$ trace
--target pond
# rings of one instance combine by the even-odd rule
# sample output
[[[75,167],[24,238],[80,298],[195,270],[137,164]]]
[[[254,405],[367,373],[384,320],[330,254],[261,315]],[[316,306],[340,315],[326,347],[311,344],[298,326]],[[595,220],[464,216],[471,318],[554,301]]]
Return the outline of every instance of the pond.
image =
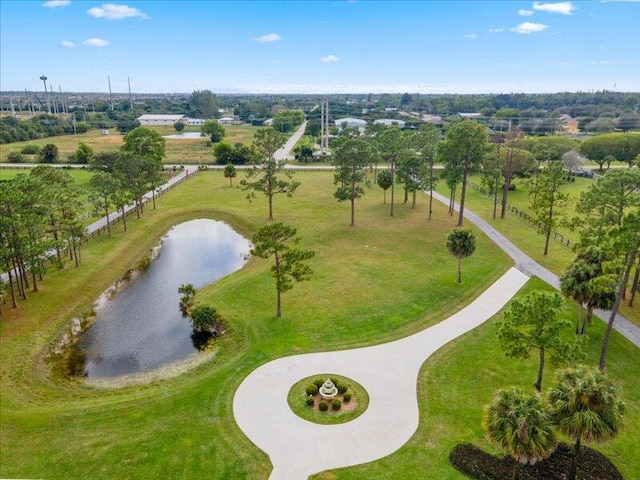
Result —
[[[86,356],[85,370],[89,379],[119,376],[129,374],[147,372],[194,355],[198,351],[191,338],[192,329],[188,318],[182,316],[179,306],[179,295],[177,290],[180,285],[190,283],[197,289],[209,284],[241,268],[247,260],[250,248],[250,242],[222,222],[206,219],[197,219],[180,224],[172,228],[164,238],[156,258],[150,263],[149,267],[131,280],[126,287],[98,306],[96,320],[83,334],[79,344]]]
[[[187,139],[204,138],[200,132],[185,132],[181,133],[168,135],[163,136],[163,138],[174,139]]]

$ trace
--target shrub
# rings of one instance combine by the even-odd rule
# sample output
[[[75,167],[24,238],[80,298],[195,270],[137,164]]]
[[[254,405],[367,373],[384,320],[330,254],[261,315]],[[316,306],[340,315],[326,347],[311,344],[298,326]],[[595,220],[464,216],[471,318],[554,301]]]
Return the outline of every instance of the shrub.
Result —
[[[351,401],[352,395],[351,393],[347,392],[343,394],[343,399],[345,403],[349,403]]]
[[[57,162],[59,153],[58,147],[54,144],[47,144],[39,151],[39,158],[40,162],[45,163],[53,163]]]
[[[327,401],[323,400],[321,400],[318,406],[320,411],[327,411],[329,407],[329,405]]]
[[[337,385],[337,389],[339,394],[344,394],[347,392],[348,388],[346,385],[340,384],[341,385]]]
[[[151,263],[151,258],[149,255],[145,255],[145,256],[138,260],[134,266],[134,270],[144,271],[147,270]]]
[[[305,390],[307,395],[311,396],[315,396],[318,392],[318,388],[315,384],[311,384],[307,386]]]
[[[38,154],[41,148],[37,145],[31,144],[26,144],[28,145],[23,146],[20,152],[20,153],[24,154],[35,155],[33,154]]]
[[[324,380],[320,379],[315,379],[313,382],[313,383],[317,388],[318,389],[324,384]]]
[[[85,133],[89,131],[91,127],[90,126],[87,122],[81,122],[76,122],[76,133],[81,134]]]
[[[338,390],[340,390],[339,389],[341,385],[340,381],[336,378],[332,377],[330,379]]]
[[[334,399],[331,405],[333,410],[336,411],[340,410],[342,403],[339,399]]]
[[[24,157],[22,153],[15,151],[13,151],[9,153],[7,157],[7,161],[10,163],[23,163],[24,161]]]
[[[311,395],[309,395],[306,400],[306,404],[311,407],[313,407],[315,402],[315,398]]]

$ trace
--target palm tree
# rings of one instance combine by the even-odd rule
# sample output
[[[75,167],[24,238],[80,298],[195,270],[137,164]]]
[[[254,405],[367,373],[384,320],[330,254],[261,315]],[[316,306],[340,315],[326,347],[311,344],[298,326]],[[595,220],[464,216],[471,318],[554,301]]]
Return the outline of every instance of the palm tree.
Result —
[[[510,387],[497,391],[492,404],[486,407],[483,424],[490,441],[507,452],[516,461],[511,479],[518,480],[522,465],[533,464],[546,458],[554,452],[557,444],[554,432],[551,412],[538,393],[534,392],[526,392],[516,387]]]
[[[198,305],[191,310],[190,316],[193,329],[197,332],[208,332],[216,336],[220,334],[224,324],[224,320],[221,314],[214,308],[208,305]]]
[[[624,411],[624,404],[619,400],[615,385],[598,369],[581,366],[571,369],[562,370],[556,374],[557,385],[549,391],[548,397],[559,429],[574,440],[574,450],[573,461],[569,476],[569,480],[575,480],[577,471],[577,460],[582,440],[600,442],[614,437],[619,431],[622,425],[622,418]]]
[[[615,301],[616,294],[606,283],[598,280],[603,273],[602,265],[607,259],[603,250],[597,247],[589,247],[577,253],[575,260],[567,268],[560,279],[561,290],[563,295],[576,301],[579,305],[579,316],[576,325],[576,334],[584,334],[587,326],[591,321],[594,308],[611,309]],[[583,304],[587,305],[587,316],[582,320]]]
[[[564,296],[577,302],[579,306],[578,319],[576,326],[575,333],[579,334],[584,332],[585,325],[582,321],[583,304],[588,301],[592,293],[592,288],[589,281],[593,276],[593,270],[591,266],[582,261],[573,261],[567,268],[560,278],[560,283],[561,291]]]
[[[457,283],[461,284],[461,260],[473,254],[475,250],[476,244],[475,236],[471,230],[459,228],[454,230],[447,236],[447,248],[452,255],[458,259],[458,268]]]
[[[195,293],[196,295],[196,290],[192,284],[183,284],[178,287],[178,291],[181,295],[180,302],[180,309],[184,316],[188,315],[190,309],[193,305],[194,299]]]

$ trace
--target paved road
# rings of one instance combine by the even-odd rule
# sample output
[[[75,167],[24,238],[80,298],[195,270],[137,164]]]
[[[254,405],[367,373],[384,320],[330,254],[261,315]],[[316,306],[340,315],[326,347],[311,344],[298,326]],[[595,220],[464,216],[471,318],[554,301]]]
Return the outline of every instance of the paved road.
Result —
[[[191,165],[186,167],[164,184],[158,187],[158,192],[165,191],[188,176],[197,173],[198,170],[196,166]],[[107,222],[106,217],[103,217],[98,220],[87,227],[86,232],[89,235],[106,226]],[[112,222],[121,217],[123,213],[120,211],[109,214],[109,221]],[[130,204],[125,207],[125,212],[129,212],[135,209],[135,204]],[[151,200],[154,194],[150,191],[143,196],[143,199]]]
[[[537,276],[556,289],[560,289],[559,277],[539,264],[517,247],[513,243],[500,233],[487,222],[466,208],[463,216],[479,228],[504,251],[514,260],[517,269],[529,276]],[[640,348],[640,328],[621,315],[617,315],[616,319],[614,323],[614,328],[625,337]],[[610,312],[598,310],[594,312],[596,316],[606,322],[608,322]],[[434,192],[434,197],[446,205],[449,205],[449,199],[441,194]],[[454,207],[458,210],[458,203]]]
[[[295,158],[291,153],[291,152],[300,138],[302,137],[306,128],[307,122],[305,121],[293,134],[281,148],[274,153],[274,159],[281,161],[291,159]]]
[[[417,392],[417,380],[420,369],[425,360],[442,346],[459,336],[477,327],[498,312],[527,281],[528,277],[512,267],[471,304],[442,322],[406,338],[380,345],[357,349],[299,355],[281,358],[268,363],[255,370],[241,383],[233,398],[233,410],[236,421],[245,434],[260,448],[268,454],[274,467],[269,477],[273,480],[302,480],[315,472],[373,461],[392,453],[406,443],[417,430],[419,419]],[[303,420],[291,411],[287,402],[288,392],[292,385],[303,378],[324,373],[335,373],[355,380],[367,390],[370,398],[368,409],[358,418],[345,424],[333,425],[319,425]]]
[[[537,276],[550,285],[559,290],[559,277],[539,264],[517,247],[503,235],[496,230],[488,223],[468,209],[465,209],[465,217],[479,228],[513,259],[518,269],[529,276]],[[637,346],[640,347],[640,328],[621,315],[617,315],[613,328]],[[298,140],[303,135],[306,125],[306,121],[291,137],[287,142],[276,154],[280,160],[287,157],[290,151]],[[196,166],[187,166],[181,174],[173,178],[160,188],[165,189],[177,182],[185,175],[190,175],[197,171]],[[295,170],[332,170],[333,166],[312,166],[288,165],[285,167]],[[88,227],[88,234],[106,225],[106,219],[102,218]],[[597,309],[594,314],[603,321],[608,322],[609,312]],[[434,198],[448,206],[448,199],[434,191]],[[19,166],[33,168],[39,164],[22,164]],[[0,167],[12,168],[13,164],[0,164]],[[114,216],[110,216],[110,220],[114,220],[121,215],[114,212]],[[133,209],[134,205],[128,205],[127,211]],[[151,191],[144,196],[151,199]],[[77,169],[83,166],[72,166]],[[454,207],[458,209],[458,203]],[[2,279],[6,279],[6,273]],[[65,165],[54,165],[60,167]]]
[[[185,178],[187,176],[195,174],[198,170],[196,166],[187,166],[167,182],[158,188],[158,191],[164,191],[168,189]],[[105,227],[107,223],[106,217],[103,217],[86,227],[85,233],[89,236],[100,229]],[[121,210],[116,212],[112,212],[109,216],[109,221],[113,222],[122,216]],[[6,272],[0,273],[0,280],[4,281],[8,281],[8,276]],[[130,212],[135,208],[135,204],[130,204],[125,207],[125,212]],[[151,200],[153,195],[151,191],[143,195],[143,199]],[[39,164],[21,164],[21,167],[29,168],[33,168]],[[7,165],[11,168],[11,164],[0,164],[0,167]],[[60,168],[66,165],[56,165],[55,168]],[[82,166],[73,166],[73,168],[82,168]],[[12,269],[12,272],[15,276],[15,272]]]

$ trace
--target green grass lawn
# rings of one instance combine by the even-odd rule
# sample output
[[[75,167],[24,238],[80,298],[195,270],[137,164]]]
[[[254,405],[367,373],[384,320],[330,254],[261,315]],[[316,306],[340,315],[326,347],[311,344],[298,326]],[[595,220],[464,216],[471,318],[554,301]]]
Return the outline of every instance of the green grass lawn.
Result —
[[[441,348],[423,365],[418,380],[420,423],[417,431],[407,443],[394,453],[382,459],[363,465],[322,473],[311,477],[320,480],[334,479],[393,478],[431,478],[442,480],[466,479],[449,464],[448,455],[457,443],[473,443],[494,454],[501,453],[488,443],[481,425],[484,406],[490,403],[495,392],[500,388],[511,385],[532,390],[537,374],[537,355],[528,360],[506,358],[498,346],[496,322],[498,314],[483,325]],[[586,444],[604,453],[619,468],[625,479],[637,478],[640,468],[640,458],[637,454],[638,434],[640,427],[640,390],[636,382],[640,375],[640,351],[619,335],[613,334],[607,372],[615,381],[626,404],[624,429],[616,439],[603,445]],[[600,345],[605,327],[603,322],[592,324],[588,333],[587,364],[597,365]],[[554,365],[547,363],[543,380],[543,393],[553,384]],[[539,279],[532,279],[518,295],[524,294],[535,289],[551,289]],[[566,318],[575,319],[575,307],[566,305],[561,315]],[[571,443],[570,438],[560,437],[563,441]]]
[[[83,215],[83,221],[85,225],[88,225],[100,218],[92,214],[93,207],[89,200],[89,195],[91,192],[90,181],[95,172],[85,169],[64,169],[64,171],[70,175],[74,181],[76,185],[82,192],[82,201],[84,202]],[[9,180],[20,174],[28,175],[30,170],[24,168],[20,169],[4,168],[0,168],[0,182],[4,180]],[[169,176],[169,171],[164,171],[165,176]]]
[[[493,198],[480,193],[473,188],[468,188],[465,206],[481,217],[508,238],[521,249],[539,263],[557,275],[561,275],[574,257],[574,253],[572,249],[551,238],[549,246],[549,255],[543,256],[544,236],[538,233],[536,229],[532,224],[508,210],[504,220],[500,219],[500,207],[498,203],[497,218],[493,220]],[[565,210],[567,220],[575,216],[575,207],[581,192],[586,191],[596,180],[585,178],[576,178],[576,182],[565,185],[564,189],[570,196]],[[530,207],[526,182],[521,179],[515,180],[516,190],[509,192],[508,203],[529,214],[533,213]],[[625,301],[619,311],[636,324],[640,326],[640,301],[636,301],[634,307],[629,307]],[[558,232],[575,241],[579,238],[578,232],[572,232],[564,227],[558,227]],[[449,193],[445,184],[441,181],[435,190],[448,197]],[[472,176],[471,181],[478,185],[482,185],[479,176]]]
[[[93,175],[92,171],[81,169],[67,169],[63,170],[68,173],[73,179],[76,185],[83,191],[89,191],[90,188],[89,183]],[[0,168],[0,181],[12,179],[19,174],[29,174],[29,169],[22,169]]]
[[[0,329],[0,477],[79,478],[180,478],[265,479],[271,468],[268,458],[243,435],[232,418],[232,396],[243,378],[260,365],[281,356],[327,349],[351,348],[389,341],[431,326],[467,304],[510,267],[510,260],[479,232],[476,254],[463,262],[463,285],[455,284],[456,261],[446,251],[445,238],[455,222],[438,203],[432,221],[426,219],[424,195],[415,210],[400,203],[392,219],[378,189],[369,190],[356,207],[356,228],[349,227],[349,204],[334,201],[331,172],[299,172],[295,177],[303,183],[292,199],[275,198],[275,219],[298,227],[302,247],[315,250],[312,281],[297,285],[283,296],[283,319],[275,319],[275,294],[268,261],[253,259],[241,270],[200,291],[196,300],[213,304],[227,319],[231,331],[219,341],[216,358],[178,377],[141,386],[105,390],[51,380],[43,356],[73,316],[88,312],[95,297],[139,260],[172,225],[193,218],[212,218],[226,221],[246,237],[267,221],[266,199],[259,197],[249,204],[243,191],[230,187],[220,171],[199,174],[159,199],[157,211],[147,208],[141,221],[131,217],[125,234],[117,224],[112,238],[98,237],[84,245],[82,267],[51,272],[40,285],[43,290],[15,309],[4,309]],[[491,322],[442,348],[424,365],[418,381],[421,413],[420,427],[408,445],[379,462],[327,474],[322,478],[414,478],[417,470],[426,478],[463,478],[449,466],[446,457],[451,446],[463,438],[482,439],[478,413],[495,388],[511,382],[529,386],[533,381],[534,363],[504,360],[494,340]],[[624,386],[629,430],[603,449],[629,479],[640,469],[630,445],[639,424],[638,350],[614,332],[609,360],[610,374]],[[592,344],[597,347],[603,326],[596,321]],[[570,306],[567,315],[575,315],[575,306]]]
[[[9,153],[13,151],[20,151],[27,143],[41,146],[51,143],[56,145],[59,150],[59,161],[63,163],[67,162],[68,157],[77,150],[79,143],[83,142],[92,148],[96,153],[101,151],[117,149],[122,143],[124,136],[120,134],[114,129],[109,129],[110,135],[103,136],[100,130],[93,130],[83,134],[59,136],[8,144],[0,145],[0,163],[5,162]],[[164,162],[168,164],[204,163],[213,162],[213,148],[209,145],[210,141],[208,137],[191,139],[166,139],[166,155]],[[258,128],[250,125],[230,125],[224,127],[226,132],[224,141],[232,143],[238,142],[248,144],[252,142],[253,136]],[[171,135],[177,133],[172,126],[149,127],[163,135]],[[25,155],[25,162],[37,161],[37,156]],[[184,131],[199,131],[199,127],[186,127]]]
[[[47,378],[43,354],[72,316],[88,311],[94,298],[149,250],[172,224],[191,218],[207,217],[225,220],[247,236],[266,221],[267,207],[264,197],[248,202],[243,191],[230,187],[220,172],[202,173],[160,199],[158,211],[147,209],[141,221],[129,220],[129,231],[90,241],[83,249],[83,265],[49,274],[41,284],[42,291],[21,304],[19,310],[8,309],[0,325],[0,361],[2,404],[1,477],[162,477],[265,478],[270,468],[267,458],[249,442],[234,424],[231,409],[232,396],[243,377],[262,363],[281,356],[317,350],[319,344],[328,349],[349,348],[387,341],[419,330],[438,321],[477,296],[510,265],[506,257],[484,237],[479,238],[477,255],[465,263],[465,285],[455,285],[455,261],[445,249],[445,236],[454,222],[440,210],[433,222],[428,222],[422,205],[416,210],[403,206],[392,219],[378,192],[372,189],[358,205],[355,229],[349,227],[349,204],[338,204],[333,198],[332,173],[307,172],[296,175],[303,184],[293,198],[275,198],[275,219],[298,226],[304,248],[316,249],[313,281],[297,286],[283,297],[284,318],[275,320],[274,287],[267,262],[253,258],[245,268],[197,294],[200,300],[213,303],[227,318],[232,330],[220,343],[217,359],[173,380],[113,391],[96,391],[88,387],[59,384]]]

